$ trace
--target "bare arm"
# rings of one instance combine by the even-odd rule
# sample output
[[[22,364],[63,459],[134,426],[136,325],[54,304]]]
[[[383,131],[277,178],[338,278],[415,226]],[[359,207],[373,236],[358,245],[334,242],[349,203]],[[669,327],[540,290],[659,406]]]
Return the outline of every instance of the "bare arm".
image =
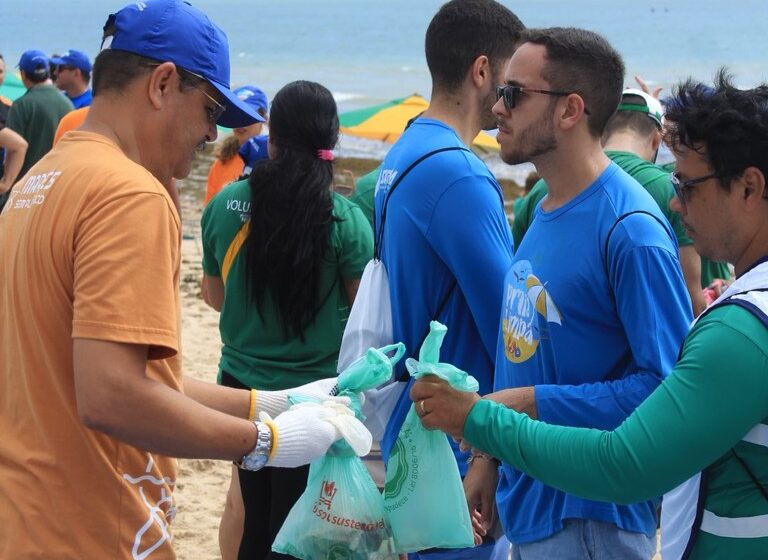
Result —
[[[211,276],[204,274],[203,276],[201,288],[203,299],[210,307],[217,311],[221,311],[224,299],[224,285],[221,277]],[[347,289],[347,293],[349,294],[349,289]]]
[[[0,181],[0,194],[7,192],[12,186],[21,170],[28,146],[28,144],[24,138],[9,128],[0,129],[0,148],[6,149],[5,172]]]
[[[344,284],[346,293],[350,308],[353,304],[357,294],[359,287],[360,283],[360,279],[356,279],[352,280],[344,280]]]
[[[228,415],[201,404],[196,399],[210,403],[221,401],[216,396],[204,397],[204,384],[187,381],[187,390],[191,390],[192,398],[170,388],[146,376],[147,346],[76,338],[73,343],[73,353],[76,397],[79,416],[84,425],[147,451],[175,457],[188,457],[237,460],[252,450],[256,440],[256,430],[252,423],[244,419],[248,412],[240,413],[241,418]],[[231,404],[221,407],[227,409]]]
[[[687,290],[691,299],[693,312],[693,316],[696,317],[706,308],[706,304],[701,287],[701,259],[693,245],[680,247],[679,252],[681,266]]]
[[[236,389],[202,381],[187,376],[183,377],[184,394],[199,403],[209,408],[240,418],[247,418],[250,406],[250,390],[244,389]]]

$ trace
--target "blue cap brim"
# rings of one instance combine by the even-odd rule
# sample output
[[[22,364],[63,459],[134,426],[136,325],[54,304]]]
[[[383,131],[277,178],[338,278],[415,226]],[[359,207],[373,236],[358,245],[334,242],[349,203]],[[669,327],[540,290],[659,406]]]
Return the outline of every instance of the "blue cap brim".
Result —
[[[49,59],[49,62],[53,64],[60,65],[65,65],[67,64],[64,60],[63,58],[55,57]]]
[[[240,99],[228,88],[214,82],[208,82],[223,96],[226,109],[216,124],[220,126],[228,128],[237,128],[249,126],[258,122],[265,122],[265,119],[249,105]]]

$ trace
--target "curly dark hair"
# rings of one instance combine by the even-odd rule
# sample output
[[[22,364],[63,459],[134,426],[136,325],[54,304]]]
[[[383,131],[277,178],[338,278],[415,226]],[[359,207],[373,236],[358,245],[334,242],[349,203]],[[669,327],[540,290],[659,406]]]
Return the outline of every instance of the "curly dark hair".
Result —
[[[730,190],[731,178],[739,175],[748,167],[756,167],[768,178],[768,85],[762,84],[752,89],[738,90],[732,83],[732,77],[726,68],[721,68],[715,78],[714,87],[689,79],[676,86],[671,97],[664,100],[666,125],[665,130],[665,141],[673,151],[679,151],[683,147],[697,152],[705,157],[716,174],[721,175],[720,184],[725,190]]]
[[[332,162],[317,158],[318,149],[331,149],[336,145],[339,133],[339,123],[336,103],[330,91],[318,83],[306,81],[295,81],[284,86],[274,97],[270,114],[270,142],[275,151],[270,158],[254,168],[249,181],[251,193],[250,230],[246,245],[249,298],[261,312],[268,296],[275,303],[285,335],[296,335],[303,341],[306,328],[311,325],[328,294],[319,294],[322,263],[330,246],[331,227],[334,221],[331,188],[333,177]]]

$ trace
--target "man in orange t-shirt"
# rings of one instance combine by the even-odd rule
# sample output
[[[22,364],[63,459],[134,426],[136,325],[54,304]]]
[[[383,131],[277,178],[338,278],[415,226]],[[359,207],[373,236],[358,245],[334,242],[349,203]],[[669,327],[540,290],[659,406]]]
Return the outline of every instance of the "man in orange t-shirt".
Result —
[[[109,42],[94,65],[94,100],[83,127],[68,134],[17,183],[0,220],[0,520],[0,558],[27,559],[46,558],[173,559],[171,523],[176,510],[173,495],[177,456],[239,460],[241,467],[255,470],[266,465],[294,467],[323,456],[339,434],[327,419],[336,412],[323,406],[286,410],[287,392],[250,392],[182,378],[179,353],[180,301],[179,296],[180,222],[166,185],[189,172],[196,147],[216,138],[216,124],[235,128],[261,118],[230,92],[227,36],[201,12],[181,0],[147,0],[124,8],[109,18],[104,31]],[[297,392],[317,397],[327,395],[335,379],[302,387]],[[259,410],[271,414],[275,420],[251,421]]]

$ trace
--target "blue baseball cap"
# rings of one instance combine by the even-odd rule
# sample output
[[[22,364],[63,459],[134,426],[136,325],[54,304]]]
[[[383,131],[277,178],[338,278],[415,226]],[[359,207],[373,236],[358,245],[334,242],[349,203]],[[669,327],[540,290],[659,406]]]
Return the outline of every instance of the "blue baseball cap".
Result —
[[[26,74],[38,78],[43,78],[47,77],[49,70],[49,60],[47,55],[41,50],[32,49],[24,52],[21,57],[17,66],[21,70]]]
[[[243,127],[264,120],[251,106],[240,99],[230,89],[230,68],[228,40],[225,33],[202,12],[187,2],[179,0],[145,0],[127,5],[116,13],[110,15],[104,27],[105,38],[103,48],[124,51],[155,60],[172,62],[181,68],[204,79],[222,95],[226,109],[217,122],[220,126],[231,128]]]
[[[268,99],[265,93],[258,87],[251,85],[245,85],[234,90],[233,93],[240,99],[258,111],[260,109],[268,113]]]
[[[90,72],[92,69],[92,65],[90,59],[84,52],[75,50],[68,50],[65,54],[51,58],[50,62],[57,65],[62,65],[71,66],[79,69],[84,72]]]

